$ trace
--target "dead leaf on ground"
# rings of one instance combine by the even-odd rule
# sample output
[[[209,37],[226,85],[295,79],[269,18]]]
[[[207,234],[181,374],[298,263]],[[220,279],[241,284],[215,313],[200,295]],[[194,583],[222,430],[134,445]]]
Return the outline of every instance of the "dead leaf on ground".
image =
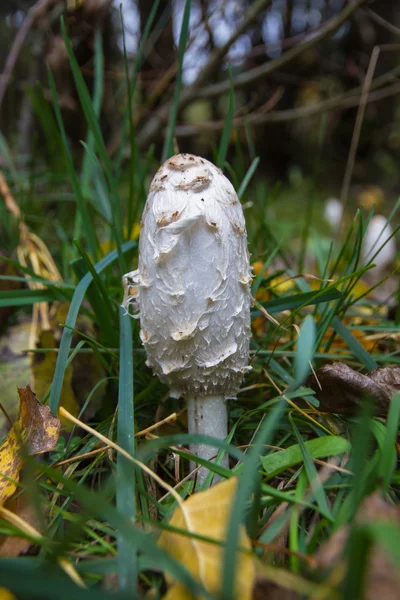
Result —
[[[325,365],[316,372],[317,377],[322,389],[320,389],[314,376],[310,376],[307,383],[313,389],[320,404],[319,410],[323,412],[329,412],[348,415],[352,415],[356,413],[366,397],[372,397],[375,403],[375,414],[382,416],[386,416],[393,394],[400,391],[400,367],[386,367],[376,369],[365,375],[357,372],[344,363],[336,362],[330,365]]]
[[[28,496],[25,492],[23,492],[7,502],[7,509],[11,511],[24,521],[25,523],[38,530],[40,529],[40,523],[37,513]],[[31,547],[32,543],[29,539],[15,535],[10,536],[0,535],[0,558],[7,557],[16,557],[22,553],[26,552]]]
[[[226,538],[226,531],[237,486],[237,478],[232,478],[214,486],[206,491],[194,494],[177,507],[174,512],[169,524],[182,530],[204,536],[216,541],[223,542]],[[158,544],[174,558],[186,567],[195,578],[211,593],[216,594],[220,593],[221,575],[223,563],[224,548],[218,545],[168,531],[164,531],[159,538]],[[252,590],[255,578],[255,566],[253,557],[251,553],[251,543],[242,525],[239,537],[238,546],[246,551],[239,554],[236,572],[235,591],[237,599],[244,600],[250,600],[252,596]],[[192,597],[183,585],[173,580],[167,576],[167,582],[170,587],[163,600],[185,600]]]
[[[365,600],[375,600],[379,598],[386,600],[395,600],[399,599],[400,581],[400,573],[398,567],[387,553],[379,544],[375,543],[370,551],[364,585]],[[378,491],[367,498],[361,506],[356,516],[356,522],[360,525],[364,524],[369,525],[375,522],[380,523],[388,522],[398,527],[400,526],[400,507],[392,505],[385,501]],[[323,568],[331,568],[336,566],[343,557],[349,533],[349,525],[344,525],[327,541],[320,547],[315,557]]]
[[[17,600],[16,596],[7,589],[3,587],[0,587],[0,600]]]
[[[261,577],[257,577],[253,589],[252,600],[296,600],[300,597],[295,591],[283,588],[279,585]]]
[[[18,419],[14,424],[0,448],[0,506],[13,495],[16,489],[20,471],[23,465],[22,449],[32,455],[40,454],[54,449],[58,440],[60,428],[60,421],[51,414],[50,408],[41,404],[28,385],[26,388],[18,388],[20,403],[20,410]]]

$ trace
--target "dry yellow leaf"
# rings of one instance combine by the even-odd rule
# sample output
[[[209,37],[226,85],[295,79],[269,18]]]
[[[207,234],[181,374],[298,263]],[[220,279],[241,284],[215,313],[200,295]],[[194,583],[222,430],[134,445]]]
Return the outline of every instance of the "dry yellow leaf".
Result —
[[[231,478],[205,491],[193,495],[176,508],[169,524],[184,531],[204,536],[215,541],[222,542],[226,541],[226,532],[237,485],[237,478]],[[157,543],[175,559],[185,566],[198,581],[211,593],[219,594],[222,574],[224,550],[223,546],[200,540],[168,531],[163,531]],[[253,557],[251,553],[251,544],[243,525],[240,531],[238,546],[244,550],[239,553],[236,571],[235,592],[237,600],[250,600],[255,577],[255,566]],[[168,584],[172,586],[163,600],[187,600],[193,597],[184,586],[167,577]]]
[[[3,587],[0,587],[0,600],[17,600],[15,595],[13,594],[7,589]]]
[[[16,485],[23,462],[21,451],[22,445],[27,453],[34,455],[49,451],[55,448],[59,436],[60,421],[51,414],[50,408],[41,404],[28,385],[26,388],[18,388],[20,403],[19,417],[12,427],[0,448],[0,506],[16,491]]]

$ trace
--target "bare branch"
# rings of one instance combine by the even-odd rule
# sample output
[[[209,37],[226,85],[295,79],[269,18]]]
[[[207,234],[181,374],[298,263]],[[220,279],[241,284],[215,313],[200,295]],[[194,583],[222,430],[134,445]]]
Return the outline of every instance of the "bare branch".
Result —
[[[259,13],[271,4],[272,0],[257,0],[246,12],[243,20],[235,32],[225,44],[212,52],[207,63],[200,72],[196,80],[190,87],[183,90],[180,98],[178,110],[181,110],[194,100],[198,95],[198,88],[208,82],[212,74],[221,64],[233,43],[237,40],[240,35],[246,31],[249,26],[256,18]],[[142,147],[147,145],[155,139],[167,121],[171,105],[168,103],[161,107],[142,129],[138,136],[138,144]]]
[[[363,12],[367,13],[375,23],[381,26],[391,33],[400,38],[400,29],[385,19],[369,8],[363,8]]]
[[[248,28],[256,18],[258,14],[272,3],[272,0],[257,0],[247,11],[242,21],[235,32],[224,45],[217,49],[211,54],[207,63],[199,74],[194,84],[194,88],[197,88],[207,83],[214,71],[220,67],[223,60],[230,48],[237,40]]]
[[[235,88],[243,87],[259,79],[268,75],[289,63],[300,55],[301,53],[315,45],[338,29],[361,5],[368,0],[355,0],[354,2],[350,2],[339,14],[328,21],[316,32],[310,34],[305,41],[295,46],[277,58],[253,69],[236,77],[233,83]],[[197,92],[197,97],[210,98],[224,94],[229,91],[229,81],[225,81],[220,83],[211,85],[202,89]]]
[[[229,92],[229,82],[227,81],[200,88],[209,78],[211,73],[219,66],[230,47],[246,29],[256,17],[259,12],[269,4],[269,0],[258,0],[247,12],[241,24],[237,30],[224,46],[214,51],[209,60],[198,76],[194,84],[183,90],[179,104],[179,110],[183,109],[195,99],[202,97],[208,98]],[[238,76],[233,82],[235,87],[243,87],[256,80],[269,74],[290,62],[305,50],[310,48],[337,30],[366,0],[353,0],[343,9],[340,14],[326,22],[318,31],[312,34],[302,43],[290,49],[278,58]],[[138,143],[140,147],[144,147],[155,140],[167,121],[170,108],[170,102],[163,106],[159,110],[143,128],[138,135]],[[177,132],[182,129],[178,127]]]
[[[57,3],[57,0],[39,0],[34,6],[30,8],[22,25],[19,29],[15,37],[11,48],[6,60],[3,72],[0,76],[0,107],[1,107],[10,79],[13,70],[15,66],[27,35],[37,19],[39,19],[48,9],[48,8]]]
[[[361,88],[358,93],[354,90],[338,95],[330,99],[307,106],[262,114],[254,113],[247,116],[246,120],[242,118],[235,119],[233,123],[233,127],[241,127],[245,125],[245,122],[255,125],[259,125],[269,123],[275,123],[288,122],[311,117],[330,111],[338,111],[353,107],[358,105],[360,101]],[[201,131],[210,130],[220,130],[225,126],[223,122],[203,122],[198,125],[181,125],[176,127],[176,133],[177,137],[185,137],[197,134]],[[381,100],[394,95],[400,94],[400,81],[369,94],[367,104]]]
[[[376,67],[380,52],[380,46],[375,46],[372,53],[368,69],[365,78],[360,98],[359,106],[355,123],[345,174],[343,180],[340,197],[340,201],[345,209],[346,204],[356,157],[357,149],[360,137],[362,125],[368,100],[368,96],[370,91]]]

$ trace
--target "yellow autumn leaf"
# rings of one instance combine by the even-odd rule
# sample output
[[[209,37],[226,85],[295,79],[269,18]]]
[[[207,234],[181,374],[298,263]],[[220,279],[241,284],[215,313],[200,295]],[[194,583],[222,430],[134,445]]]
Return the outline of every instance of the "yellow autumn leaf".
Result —
[[[13,594],[7,589],[3,587],[0,587],[0,600],[17,600],[15,595]]]
[[[55,448],[59,436],[60,426],[59,420],[51,414],[50,408],[41,404],[28,385],[26,388],[18,388],[20,404],[19,416],[0,447],[0,506],[15,493],[20,471],[23,465],[21,450],[23,445],[25,451],[32,455],[44,453]]]
[[[226,531],[229,521],[231,509],[237,486],[237,478],[232,478],[220,483],[207,490],[193,495],[176,508],[169,523],[173,527],[223,543],[226,539]],[[224,547],[220,545],[164,530],[159,539],[158,544],[164,549],[176,560],[185,566],[198,581],[211,593],[216,594],[220,592],[223,565]],[[235,592],[237,600],[250,600],[255,578],[255,567],[250,541],[243,526],[241,526],[238,544],[240,549],[236,569]],[[167,576],[167,583],[171,586],[163,600],[187,600],[193,597],[185,587]]]

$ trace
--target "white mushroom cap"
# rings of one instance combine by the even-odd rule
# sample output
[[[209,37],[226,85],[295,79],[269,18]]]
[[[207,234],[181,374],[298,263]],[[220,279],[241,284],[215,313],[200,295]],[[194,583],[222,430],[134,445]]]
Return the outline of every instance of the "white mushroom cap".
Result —
[[[376,269],[381,270],[386,267],[390,267],[395,259],[396,255],[396,244],[393,234],[393,229],[387,219],[382,215],[374,215],[371,219],[363,239],[362,250],[362,254],[364,265],[373,260],[376,266]],[[377,252],[378,254],[374,256]]]
[[[326,200],[324,207],[324,218],[326,222],[330,225],[333,231],[337,231],[340,225],[343,214],[343,206],[341,202],[337,198],[331,197]]]
[[[235,397],[248,367],[250,334],[251,271],[243,210],[233,186],[218,168],[205,159],[189,154],[181,154],[171,158],[162,165],[153,179],[143,214],[139,248],[139,270],[123,276],[126,288],[137,285],[138,293],[127,297],[123,305],[138,303],[140,312],[141,336],[147,355],[147,363],[158,377],[170,387],[171,395],[175,397],[188,394],[197,396],[220,395],[226,398]]]

